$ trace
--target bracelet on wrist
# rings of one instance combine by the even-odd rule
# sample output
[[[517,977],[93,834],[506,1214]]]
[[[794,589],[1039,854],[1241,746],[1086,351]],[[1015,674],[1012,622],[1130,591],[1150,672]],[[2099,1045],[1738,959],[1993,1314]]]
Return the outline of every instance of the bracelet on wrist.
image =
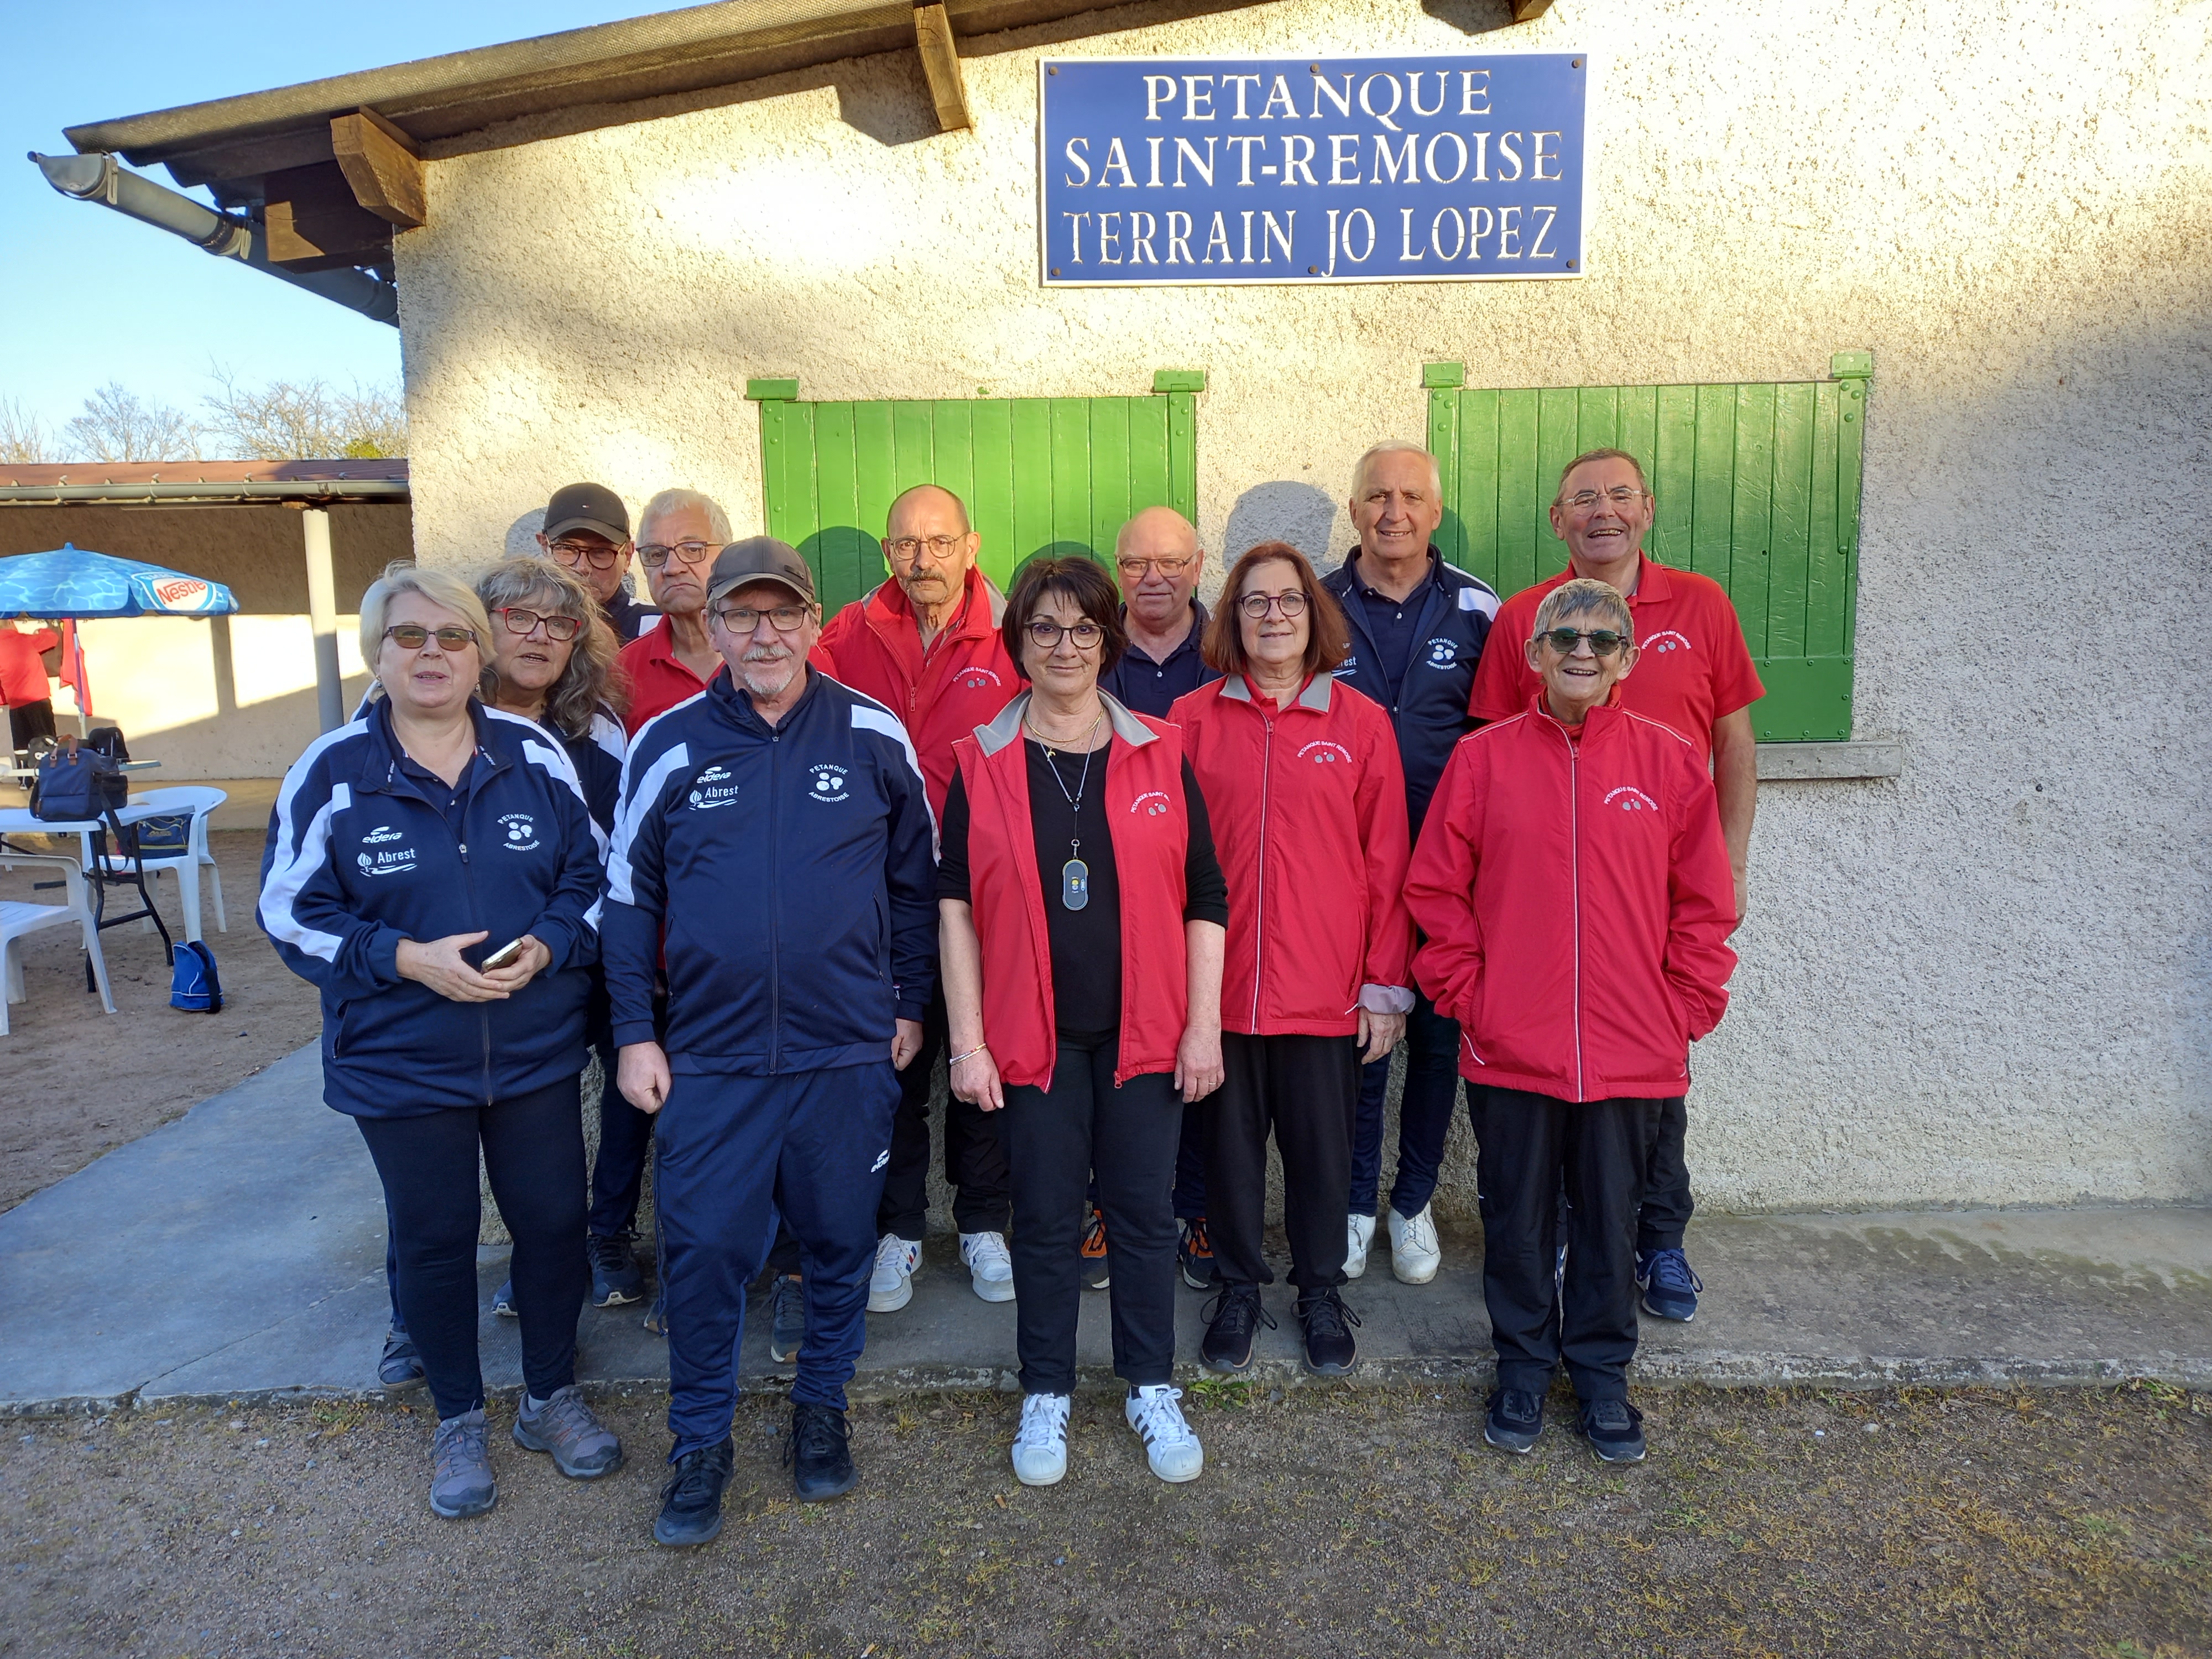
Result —
[[[987,1052],[989,1045],[986,1042],[978,1044],[966,1051],[952,1055],[948,1062],[948,1066],[957,1064]]]

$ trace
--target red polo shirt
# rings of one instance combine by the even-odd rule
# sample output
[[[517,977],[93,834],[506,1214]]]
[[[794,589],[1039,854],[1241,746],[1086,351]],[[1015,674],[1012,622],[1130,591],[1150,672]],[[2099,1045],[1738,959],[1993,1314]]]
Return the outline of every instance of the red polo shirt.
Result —
[[[1635,667],[1616,689],[1618,705],[1672,727],[1693,744],[1702,759],[1709,763],[1717,720],[1750,705],[1765,695],[1733,605],[1724,590],[1711,578],[1662,565],[1644,554],[1636,592],[1628,599],[1639,656]],[[1541,688],[1540,678],[1528,665],[1525,652],[1542,599],[1571,576],[1571,568],[1515,594],[1499,608],[1473,684],[1468,711],[1478,721],[1495,721],[1524,713]]]
[[[51,685],[40,656],[60,644],[60,635],[51,629],[26,633],[0,628],[0,704],[19,707],[51,698]]]
[[[647,720],[705,690],[709,681],[701,678],[675,654],[672,629],[665,619],[656,619],[658,624],[621,649],[617,665],[628,681],[629,699],[625,721],[628,734],[633,737]]]

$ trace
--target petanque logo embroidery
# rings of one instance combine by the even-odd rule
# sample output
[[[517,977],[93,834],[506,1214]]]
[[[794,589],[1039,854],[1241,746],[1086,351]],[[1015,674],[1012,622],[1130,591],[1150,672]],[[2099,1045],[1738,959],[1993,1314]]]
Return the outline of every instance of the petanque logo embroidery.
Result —
[[[1332,741],[1317,739],[1303,745],[1297,752],[1297,759],[1310,759],[1320,764],[1351,763],[1353,758],[1347,747]]]
[[[1644,642],[1643,648],[1645,652],[1655,652],[1663,654],[1678,650],[1686,651],[1692,649],[1692,642],[1679,630],[1666,629],[1660,631]]]
[[[739,790],[726,767],[717,764],[705,769],[694,780],[686,801],[690,809],[696,811],[712,810],[733,805]]]
[[[1000,676],[992,669],[980,665],[970,665],[956,677],[956,684],[965,689],[980,690],[988,687],[1002,689],[1003,684]]]
[[[1448,669],[1455,665],[1457,659],[1458,647],[1456,641],[1444,638],[1433,638],[1427,643],[1425,660],[1431,668]]]
[[[1631,786],[1620,786],[1609,791],[1604,798],[1603,804],[1607,806],[1618,805],[1625,811],[1656,811],[1659,810],[1657,803],[1639,789]]]
[[[810,768],[812,777],[811,798],[822,802],[842,802],[851,798],[846,785],[847,769],[834,764],[822,763]]]
[[[1164,792],[1153,790],[1142,793],[1133,800],[1128,810],[1131,813],[1156,817],[1167,815],[1171,805],[1169,796]]]
[[[497,821],[502,827],[504,835],[501,843],[507,851],[521,853],[535,850],[540,844],[533,817],[529,814],[512,813],[501,816]]]

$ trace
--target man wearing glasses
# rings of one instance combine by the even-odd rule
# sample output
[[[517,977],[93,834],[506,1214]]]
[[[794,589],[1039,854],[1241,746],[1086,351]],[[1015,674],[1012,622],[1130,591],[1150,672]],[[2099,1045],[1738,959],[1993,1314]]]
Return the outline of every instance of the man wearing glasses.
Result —
[[[1472,726],[1466,705],[1499,604],[1492,587],[1444,562],[1431,539],[1443,519],[1440,471],[1434,456],[1417,444],[1391,439],[1371,447],[1355,465],[1349,512],[1359,544],[1322,582],[1344,608],[1354,654],[1336,671],[1337,678],[1376,699],[1391,716],[1404,768],[1411,837],[1417,845],[1428,805],[1455,744]],[[1393,1273],[1402,1283],[1425,1284],[1434,1279],[1443,1259],[1430,1207],[1458,1091],[1459,1026],[1418,993],[1407,1029],[1398,1152],[1388,1224]],[[1389,1072],[1388,1058],[1364,1066],[1355,1129],[1346,1271],[1353,1279],[1364,1273],[1377,1223],[1382,1129]]]
[[[1656,506],[1638,460],[1622,450],[1593,450],[1567,463],[1548,514],[1553,530],[1567,545],[1569,564],[1560,574],[1514,595],[1499,611],[1496,626],[1517,648],[1491,653],[1474,680],[1469,712],[1482,722],[1526,712],[1542,684],[1517,647],[1528,638],[1543,598],[1572,578],[1594,577],[1626,596],[1638,656],[1618,690],[1619,706],[1674,728],[1711,764],[1740,920],[1747,897],[1747,855],[1757,799],[1755,738],[1749,706],[1765,694],[1726,590],[1708,577],[1661,565],[1642,550]],[[1686,1113],[1683,1098],[1664,1102],[1638,1224],[1637,1273],[1644,1310],[1656,1316],[1685,1322],[1693,1318],[1702,1285],[1686,1260],[1683,1233],[1693,1207],[1685,1153]]]
[[[590,591],[621,643],[629,643],[659,618],[651,609],[640,605],[623,586],[632,553],[627,510],[620,497],[604,485],[582,482],[556,490],[547,505],[544,528],[535,538],[541,550],[578,577]]]
[[[731,539],[727,517],[718,503],[698,491],[672,488],[653,496],[641,514],[637,553],[664,620],[623,648],[617,661],[629,679],[630,700],[625,722],[632,737],[649,720],[705,690],[723,663],[708,635],[705,608],[708,572],[714,558]]]
[[[912,1065],[936,976],[935,837],[922,777],[904,731],[886,708],[807,666],[821,625],[810,569],[793,548],[763,536],[722,548],[711,569],[708,629],[725,672],[701,695],[654,722],[631,749],[610,850],[602,939],[623,1094],[657,1121],[656,1182],[668,1314],[672,1471],[654,1534],[665,1545],[704,1544],[720,1530],[723,1491],[734,1470],[731,1434],[746,1285],[762,1268],[781,1216],[805,1253],[805,1342],[798,1357],[787,1457],[801,1501],[834,1498],[853,1484],[844,1392],[862,1348],[877,1203],[900,1088],[894,1069]],[[655,971],[665,964],[665,1026],[653,1016]]]
[[[954,769],[953,741],[987,724],[1010,702],[1019,684],[1000,633],[1006,600],[976,568],[980,542],[960,497],[935,484],[921,484],[897,496],[890,509],[882,547],[893,579],[844,607],[823,631],[811,659],[824,673],[887,706],[902,722],[920,757],[932,811],[940,816]],[[945,1050],[946,1014],[941,992],[928,1004],[919,1060],[905,1068],[878,1219],[878,1249],[867,1304],[871,1312],[890,1312],[907,1305],[926,1228],[933,1073]],[[946,1108],[945,1164],[962,1252],[975,1294],[988,1301],[1012,1300],[1015,1293],[1006,1238],[1011,1201],[1007,1168],[996,1130],[975,1104],[953,1098]]]

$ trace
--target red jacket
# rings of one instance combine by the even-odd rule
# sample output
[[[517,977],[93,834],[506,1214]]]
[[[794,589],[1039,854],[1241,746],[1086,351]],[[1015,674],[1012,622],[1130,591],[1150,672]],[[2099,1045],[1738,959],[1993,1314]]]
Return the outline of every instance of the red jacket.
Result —
[[[1733,881],[1711,780],[1695,747],[1669,727],[1616,706],[1591,710],[1577,744],[1536,699],[1527,712],[1484,726],[1459,741],[1445,769],[1410,868],[1406,891],[1414,921],[1427,937],[1414,965],[1422,988],[1462,1027],[1461,1074],[1472,1082],[1575,1101],[1673,1097],[1687,1091],[1687,1045],[1718,1024],[1736,957],[1725,941],[1735,921]]]
[[[1316,674],[1287,710],[1255,696],[1243,676],[1234,674],[1183,696],[1172,708],[1203,793],[1231,902],[1221,1009],[1224,1030],[1244,1034],[1341,1036],[1355,1034],[1362,997],[1377,1012],[1410,1009],[1411,922],[1401,896],[1409,854],[1407,811],[1401,763],[1390,718],[1376,702]]]
[[[976,568],[969,570],[960,611],[925,653],[915,611],[898,583],[888,580],[864,599],[846,605],[825,627],[810,658],[813,665],[836,680],[885,704],[898,715],[916,750],[932,809],[941,817],[954,769],[953,742],[992,720],[1022,687],[1000,633],[1006,600]]]
[[[981,945],[984,1033],[1004,1083],[1049,1088],[1058,1048],[1049,943],[1036,855],[1020,720],[1029,701],[1025,691],[989,724],[952,744],[969,806],[969,861],[972,908]],[[1115,1079],[1174,1070],[1188,1011],[1184,908],[1188,823],[1182,769],[1183,744],[1176,726],[1133,714],[1102,693],[1115,738],[1103,786],[1121,896],[1122,1008]]]
[[[40,659],[43,653],[60,644],[60,635],[53,630],[42,629],[26,633],[0,628],[0,704],[18,707],[51,698],[50,681]]]

